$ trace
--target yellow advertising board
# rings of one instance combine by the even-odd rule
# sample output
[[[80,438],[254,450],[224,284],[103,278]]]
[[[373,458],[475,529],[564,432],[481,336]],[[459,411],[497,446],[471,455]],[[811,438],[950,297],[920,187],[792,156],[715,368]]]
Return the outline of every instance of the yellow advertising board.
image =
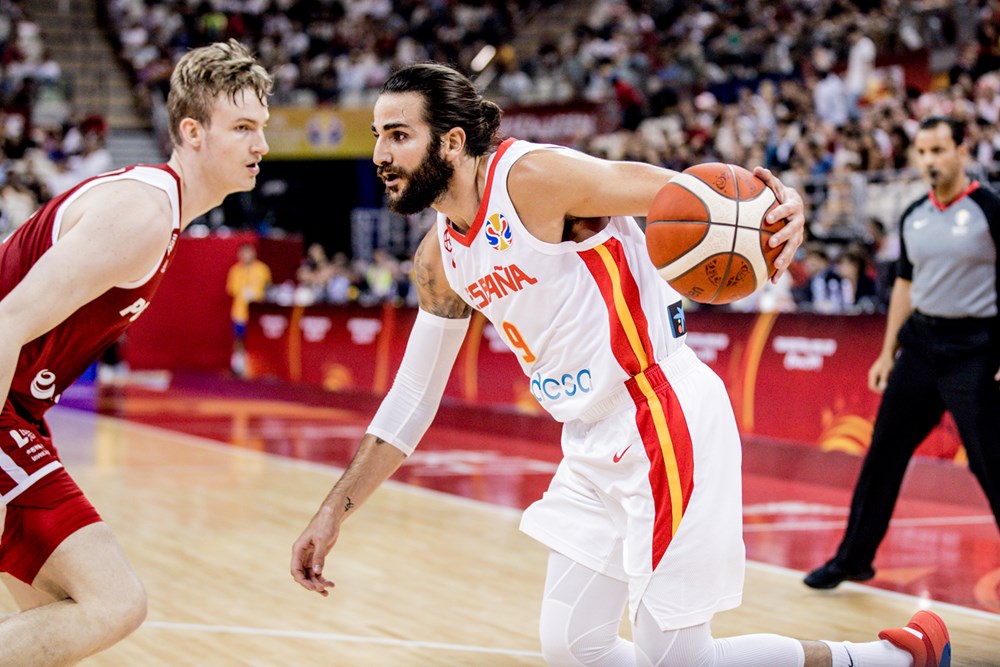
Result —
[[[276,106],[270,108],[270,117],[266,134],[270,150],[268,159],[302,160],[323,159],[347,159],[370,158],[374,144],[374,138],[371,132],[372,112],[369,108],[308,107],[288,107]]]

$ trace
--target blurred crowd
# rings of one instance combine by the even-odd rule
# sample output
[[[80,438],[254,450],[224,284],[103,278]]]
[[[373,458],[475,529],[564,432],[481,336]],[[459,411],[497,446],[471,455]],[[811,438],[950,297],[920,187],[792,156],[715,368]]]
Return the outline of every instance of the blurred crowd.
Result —
[[[397,306],[416,306],[416,293],[410,280],[412,263],[409,259],[400,260],[384,249],[375,249],[371,259],[356,258],[352,261],[344,252],[336,252],[330,258],[322,244],[313,242],[308,247],[304,258],[296,273],[296,280],[272,286],[268,294],[268,300],[285,305],[311,305],[319,303],[340,304],[356,303],[367,306],[386,304]]]
[[[100,4],[121,58],[132,71],[140,98],[151,107],[165,92],[174,61],[190,47],[232,37],[250,45],[277,80],[272,104],[368,106],[394,66],[429,59],[457,63],[503,106],[584,102],[617,112],[619,131],[577,137],[576,148],[608,158],[641,160],[679,170],[704,160],[767,166],[805,195],[810,238],[788,280],[748,300],[742,307],[861,313],[884,308],[898,246],[895,228],[902,206],[925,188],[909,165],[909,148],[920,117],[945,112],[966,121],[979,178],[987,182],[1000,162],[1000,1],[797,0],[687,3],[670,0],[597,0],[589,3],[540,0],[111,0]],[[22,123],[17,107],[59,74],[37,39],[38,31],[15,0],[0,0],[0,63],[4,64],[2,148],[9,158],[0,177],[0,207],[7,218],[49,196],[99,163],[103,130],[98,118],[72,119],[58,127]],[[383,253],[360,266],[343,255],[319,261],[320,250],[311,250],[300,273],[300,294],[314,293],[317,301],[407,299],[406,260]],[[576,24],[530,41],[514,32],[554,5],[586,8]],[[926,85],[913,86],[914,62]]]
[[[23,4],[12,0],[0,0],[0,241],[32,214],[41,203],[63,192],[79,181],[109,170],[113,163],[105,144],[108,127],[103,117],[96,115],[81,116],[68,106],[60,65],[46,52],[41,27],[27,15]]]
[[[901,204],[924,188],[908,166],[910,142],[920,118],[933,113],[951,113],[968,123],[974,156],[986,181],[1000,158],[1000,1],[988,0],[967,3],[824,0],[751,1],[747,3],[596,0],[580,23],[525,48],[513,30],[554,3],[538,0],[356,1],[236,0],[114,0],[108,4],[110,23],[117,28],[122,55],[135,71],[138,84],[155,93],[165,85],[172,61],[188,47],[231,36],[251,44],[276,77],[275,104],[369,105],[391,67],[428,58],[455,63],[473,74],[489,95],[508,105],[553,104],[582,100],[616,110],[621,130],[608,134],[579,137],[575,147],[606,158],[643,160],[678,170],[705,160],[768,166],[806,196],[810,239],[787,285],[770,288],[741,306],[824,312],[866,312],[884,309],[898,242],[894,229]],[[954,55],[923,91],[907,85],[903,66],[876,66],[877,60],[930,59],[931,52]],[[346,259],[340,259],[326,299],[340,300],[367,270],[352,270]]]

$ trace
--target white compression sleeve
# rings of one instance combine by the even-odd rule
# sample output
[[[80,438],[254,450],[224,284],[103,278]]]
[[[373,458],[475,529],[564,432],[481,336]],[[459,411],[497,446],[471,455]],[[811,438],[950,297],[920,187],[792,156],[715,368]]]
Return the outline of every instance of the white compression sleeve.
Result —
[[[409,455],[415,448],[434,418],[454,363],[469,326],[470,318],[456,319],[443,318],[420,309],[408,339],[405,353],[390,390],[382,402],[367,431]]]

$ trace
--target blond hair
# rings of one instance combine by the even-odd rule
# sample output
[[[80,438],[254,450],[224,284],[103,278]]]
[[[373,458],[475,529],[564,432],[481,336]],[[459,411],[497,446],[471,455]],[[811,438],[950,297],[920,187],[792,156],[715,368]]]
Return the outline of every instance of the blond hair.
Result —
[[[167,105],[170,137],[174,145],[180,145],[179,124],[185,118],[191,118],[205,125],[209,122],[213,103],[218,95],[225,94],[235,102],[238,94],[250,88],[261,102],[266,104],[266,97],[271,93],[272,78],[262,66],[258,64],[249,50],[233,38],[227,42],[219,42],[192,50],[183,56],[175,67],[171,77]]]

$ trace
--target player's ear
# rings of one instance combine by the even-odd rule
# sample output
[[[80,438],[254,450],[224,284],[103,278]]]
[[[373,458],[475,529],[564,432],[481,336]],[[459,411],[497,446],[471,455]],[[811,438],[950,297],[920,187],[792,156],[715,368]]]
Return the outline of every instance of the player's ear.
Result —
[[[466,143],[466,132],[460,127],[456,127],[449,130],[442,138],[442,143],[447,153],[456,156],[461,155],[464,151]]]
[[[179,135],[182,141],[191,143],[196,148],[200,147],[204,134],[204,128],[200,122],[190,117],[184,117],[179,124]]]

